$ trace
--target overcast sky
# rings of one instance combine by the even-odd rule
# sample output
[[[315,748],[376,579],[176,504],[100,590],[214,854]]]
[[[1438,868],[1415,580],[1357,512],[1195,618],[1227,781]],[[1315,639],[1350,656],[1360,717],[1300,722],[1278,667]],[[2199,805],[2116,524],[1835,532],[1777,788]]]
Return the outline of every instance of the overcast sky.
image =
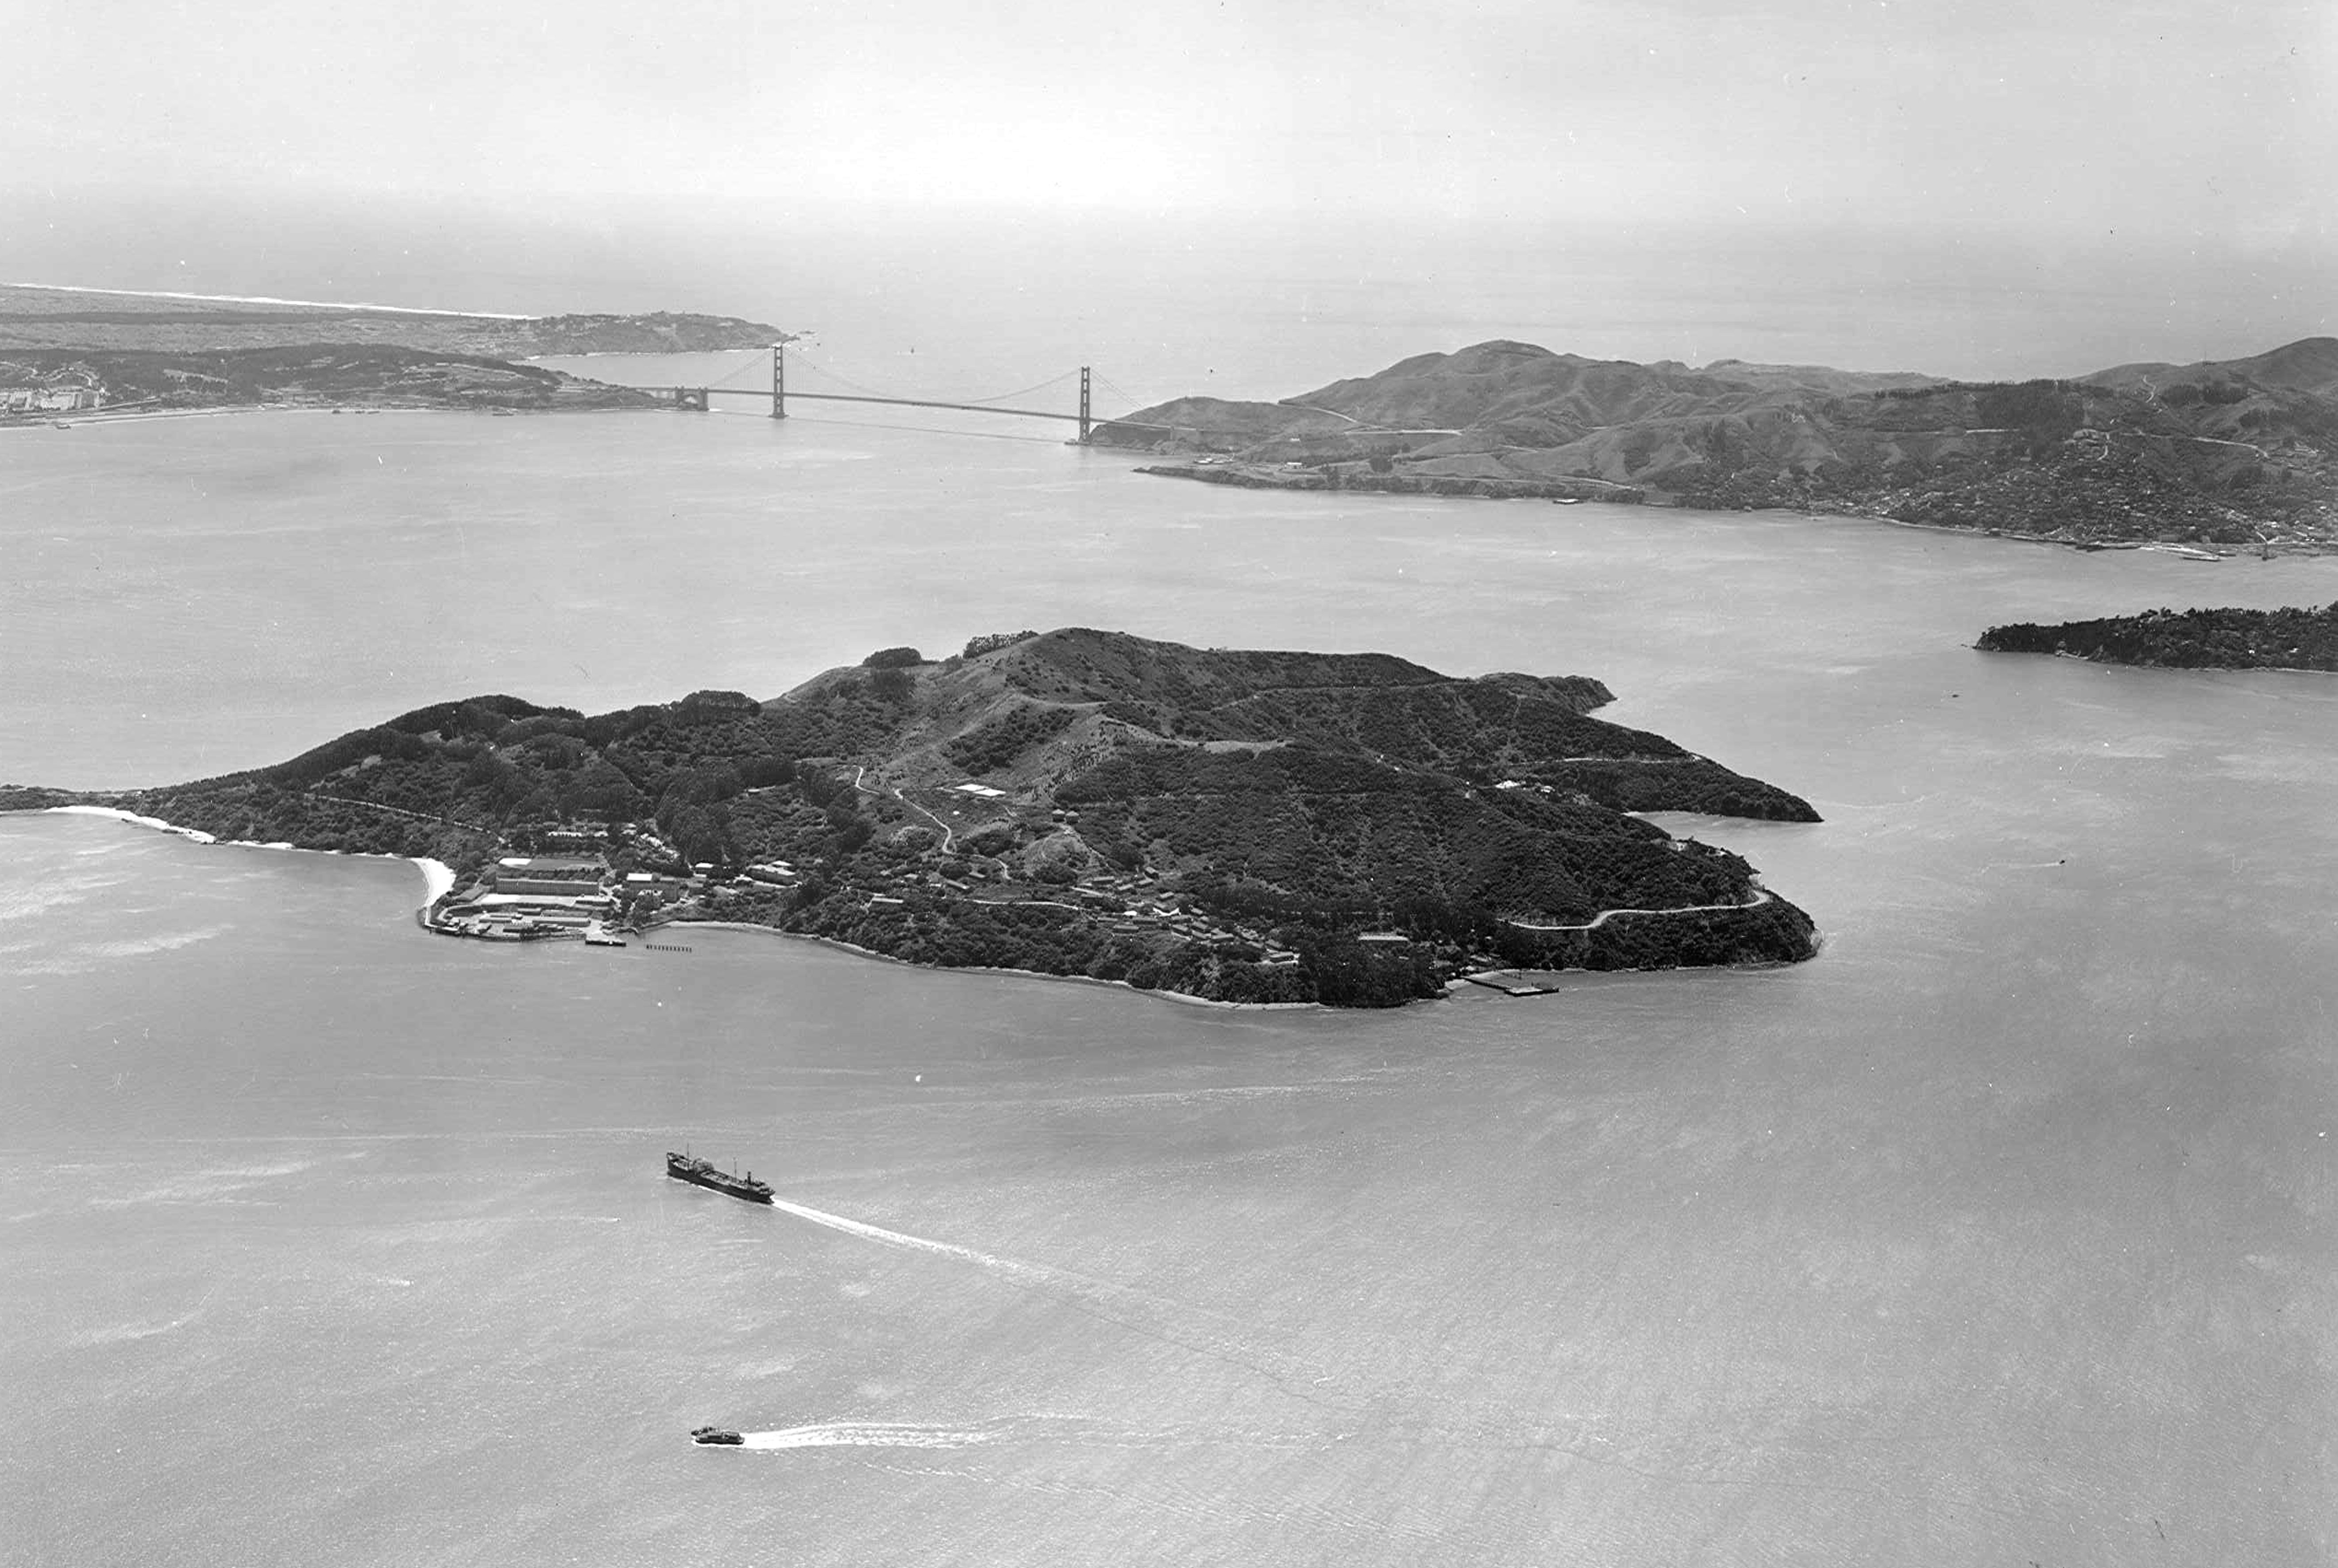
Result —
[[[969,0],[661,4],[502,0],[493,5],[0,0],[0,198],[47,225],[190,203],[418,203],[575,222],[633,203],[697,204],[781,222],[921,211],[1209,221],[1230,217],[1430,231],[1439,224],[1828,234],[1832,244],[1948,233],[2007,244],[2262,262],[2292,294],[2331,259],[2338,184],[2338,3],[2125,0],[1642,0],[1642,4],[1154,0],[1123,7]],[[0,266],[18,275],[35,255],[0,239]],[[157,263],[175,240],[157,221]]]

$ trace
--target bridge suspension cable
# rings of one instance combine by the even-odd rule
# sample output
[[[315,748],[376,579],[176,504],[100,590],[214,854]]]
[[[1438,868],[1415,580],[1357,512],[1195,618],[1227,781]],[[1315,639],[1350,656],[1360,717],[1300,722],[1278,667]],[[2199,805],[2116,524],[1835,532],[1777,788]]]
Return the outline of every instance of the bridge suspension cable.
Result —
[[[1114,395],[1131,413],[1164,400],[1144,398],[1114,383],[1099,372],[1095,377],[1096,385]],[[1114,422],[1099,417],[1098,423]]]
[[[765,350],[760,349],[747,351],[749,357],[743,359],[738,367],[708,385],[712,387],[728,386],[751,374],[761,374],[766,368]]]
[[[770,390],[734,384],[764,365],[760,355],[715,380],[694,387],[676,387],[672,393],[676,407],[706,411],[710,394],[769,399],[773,419],[788,417],[785,366],[790,358],[827,382],[857,389],[852,394],[796,390],[798,400],[869,403],[984,413],[1076,423],[1080,443],[1087,443],[1097,426],[1116,425],[1134,429],[1169,432],[1173,427],[1157,422],[1135,420],[1129,416],[1096,416],[1092,406],[1092,387],[1101,384],[1125,404],[1137,403],[1136,397],[1084,367],[1027,387],[977,399],[957,400],[888,393],[835,371],[781,343],[770,350]],[[1077,413],[1011,406],[1009,400],[1022,400],[1077,376]],[[1254,433],[1233,430],[1217,431],[1180,425],[1175,428],[1238,438]]]
[[[810,358],[791,347],[789,354],[790,363],[801,365],[836,383],[869,396],[898,399],[904,402],[928,400],[969,405],[997,403],[1025,397],[1073,378],[1078,374],[1076,370],[1063,372],[1034,385],[989,396],[920,399],[898,390],[875,387],[843,375]]]
[[[801,352],[790,353],[789,358],[791,364],[801,365],[839,384],[872,397],[899,397],[899,394],[881,390],[842,375],[830,369]]]
[[[1076,370],[1064,372],[1035,385],[985,397],[972,397],[964,400],[972,403],[997,403],[1025,397],[1071,379],[1079,373]]]

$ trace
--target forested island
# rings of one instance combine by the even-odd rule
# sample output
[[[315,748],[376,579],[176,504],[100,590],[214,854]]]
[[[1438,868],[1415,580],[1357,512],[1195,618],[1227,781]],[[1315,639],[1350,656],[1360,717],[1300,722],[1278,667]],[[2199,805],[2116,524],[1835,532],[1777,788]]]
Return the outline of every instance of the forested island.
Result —
[[[1790,508],[2024,536],[2089,548],[2166,542],[2225,552],[2322,551],[2338,547],[2338,338],[2314,338],[2241,360],[2121,366],[2073,379],[1975,383],[1924,376],[1722,361],[1703,368],[1586,358],[1508,340],[1420,357],[1272,404],[1191,397],[1154,406],[1099,427],[1095,440],[1165,457],[1144,471],[1204,482],[1274,488],[1660,503],[1722,509]]]
[[[2048,624],[2023,622],[1990,627],[1975,645],[1985,652],[2057,654],[2108,663],[2182,668],[2338,671],[2338,603],[2325,608],[2155,610],[2134,615]]]
[[[1620,969],[1800,961],[1816,950],[1811,918],[1760,887],[1746,860],[1628,814],[1671,809],[1808,823],[1808,803],[1651,734],[1590,717],[1611,695],[1588,677],[1448,676],[1390,655],[1202,650],[1101,631],[983,636],[941,661],[888,648],[765,702],[720,690],[597,716],[496,695],[437,704],[344,736],[281,764],[176,786],[109,793],[0,789],[0,809],[96,805],[237,840],[439,858],[457,868],[459,887],[433,916],[482,906],[522,856],[570,856],[555,875],[594,877],[613,922],[716,917],[829,938],[915,963],[1083,975],[1225,1001],[1384,1005],[1437,995],[1457,975],[1498,967]]]

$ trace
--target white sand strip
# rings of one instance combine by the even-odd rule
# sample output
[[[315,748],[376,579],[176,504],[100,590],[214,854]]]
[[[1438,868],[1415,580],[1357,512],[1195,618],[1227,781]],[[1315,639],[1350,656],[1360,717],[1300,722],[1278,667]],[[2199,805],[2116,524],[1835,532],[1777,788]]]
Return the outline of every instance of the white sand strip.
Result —
[[[110,289],[34,282],[11,282],[2,286],[60,292],[123,298],[157,299],[226,304],[250,304],[327,309],[359,310],[388,314],[530,321],[537,318],[511,313],[394,306],[362,302],[307,300],[260,296],[229,296],[176,291]]]
[[[457,877],[451,867],[434,858],[417,857],[411,862],[421,870],[426,878],[426,906],[435,903],[454,887]]]
[[[215,836],[201,830],[180,827],[154,818],[141,816],[123,809],[92,805],[76,804],[46,808],[53,812],[102,817],[156,830],[176,834],[200,843],[217,843]]]
[[[181,836],[201,844],[220,844],[215,835],[198,829],[178,826],[159,818],[139,815],[120,808],[84,804],[76,804],[44,808],[52,812],[98,817]],[[426,908],[456,886],[457,874],[444,863],[430,858],[404,858],[362,854],[354,858],[406,858],[419,869],[426,878]],[[249,840],[230,840],[229,846],[300,852],[299,847],[288,842],[262,842]],[[348,853],[340,851],[318,851],[324,853]]]

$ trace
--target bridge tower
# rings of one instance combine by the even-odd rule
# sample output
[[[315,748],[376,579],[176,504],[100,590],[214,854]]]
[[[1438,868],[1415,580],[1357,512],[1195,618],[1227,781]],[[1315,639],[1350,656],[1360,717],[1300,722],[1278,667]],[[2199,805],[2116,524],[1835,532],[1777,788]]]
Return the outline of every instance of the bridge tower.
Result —
[[[782,419],[786,417],[785,402],[784,341],[772,346],[772,419]]]
[[[1085,444],[1089,441],[1091,431],[1091,367],[1082,366],[1079,374],[1078,443]]]

